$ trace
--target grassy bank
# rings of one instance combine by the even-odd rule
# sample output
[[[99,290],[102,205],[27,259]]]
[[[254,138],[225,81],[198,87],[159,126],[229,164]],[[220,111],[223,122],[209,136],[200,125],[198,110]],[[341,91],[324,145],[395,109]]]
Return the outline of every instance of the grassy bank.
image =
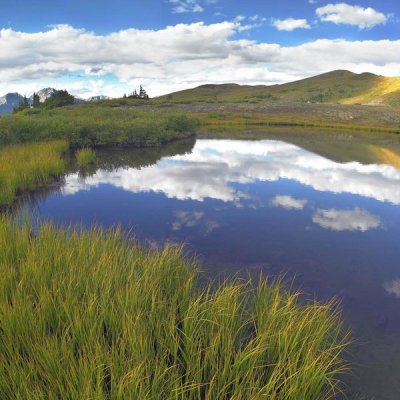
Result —
[[[321,117],[311,114],[298,115],[294,113],[291,115],[288,109],[287,114],[240,113],[238,112],[221,112],[197,113],[196,116],[200,120],[204,131],[219,129],[242,129],[254,127],[263,127],[266,129],[280,127],[289,128],[306,128],[332,130],[342,130],[371,133],[389,133],[400,134],[400,124],[380,125],[375,121],[369,125],[366,121],[341,121],[340,119],[333,121],[328,118]]]
[[[95,147],[111,145],[126,145],[139,147],[154,146],[174,140],[188,137],[194,134],[197,127],[197,120],[179,112],[159,110],[155,112],[131,109],[124,109],[98,105],[71,106],[54,109],[29,109],[10,116],[0,117],[0,145],[59,139],[68,141],[72,147]]]
[[[46,184],[54,177],[62,173],[64,169],[64,162],[61,155],[69,148],[65,141],[51,141],[53,142],[28,144],[20,145],[13,145],[0,148],[0,206],[10,205],[19,191],[33,189],[38,186]]]
[[[0,328],[0,398],[9,399],[209,399],[330,399],[338,389],[337,374],[344,369],[341,357],[344,345],[339,315],[329,305],[300,305],[298,296],[262,279],[255,288],[246,282],[225,282],[218,287],[199,289],[197,285],[197,267],[194,261],[184,259],[181,248],[167,246],[163,251],[145,249],[123,239],[119,231],[105,232],[98,229],[87,231],[58,231],[51,225],[43,225],[34,236],[28,226],[19,227],[7,217],[0,216]]]

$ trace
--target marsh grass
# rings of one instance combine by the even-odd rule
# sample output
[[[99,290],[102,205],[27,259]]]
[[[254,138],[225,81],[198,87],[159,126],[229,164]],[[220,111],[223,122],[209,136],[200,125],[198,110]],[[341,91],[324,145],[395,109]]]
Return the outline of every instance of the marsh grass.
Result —
[[[18,225],[8,217],[0,215],[0,399],[199,399],[210,400],[277,399],[288,400],[333,398],[340,389],[337,379],[346,369],[341,356],[349,337],[343,334],[341,318],[334,304],[303,304],[298,301],[298,294],[285,291],[279,282],[273,284],[262,277],[257,284],[235,280],[199,289],[197,262],[183,256],[182,248],[167,246],[162,251],[147,249],[125,239],[119,230],[57,230],[52,224],[43,224],[34,235],[28,224]]]
[[[79,166],[84,166],[94,162],[96,155],[94,150],[90,148],[82,148],[76,152],[76,156],[77,162]]]
[[[38,186],[48,183],[53,177],[62,173],[64,169],[64,162],[62,158],[62,153],[66,151],[68,147],[66,142],[62,141],[47,142],[30,144],[6,146],[0,149],[0,206],[9,205],[13,202],[17,193],[22,190],[33,189]]]
[[[53,109],[31,109],[9,116],[3,116],[0,120],[0,145],[15,144],[27,142],[62,139],[67,140],[72,148],[90,147],[92,148],[113,145],[140,147],[151,147],[160,145],[174,140],[192,137],[198,126],[197,120],[180,112],[162,111],[157,112],[107,106],[93,104],[89,105],[62,107]]]

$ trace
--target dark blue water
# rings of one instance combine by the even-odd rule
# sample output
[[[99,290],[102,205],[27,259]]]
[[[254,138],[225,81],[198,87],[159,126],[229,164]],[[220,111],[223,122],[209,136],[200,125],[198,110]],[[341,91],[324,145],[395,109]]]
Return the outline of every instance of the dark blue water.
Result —
[[[351,360],[358,364],[350,381],[352,393],[360,390],[367,398],[386,399],[400,399],[400,170],[388,165],[363,165],[357,162],[338,163],[288,143],[273,141],[198,140],[195,144],[164,152],[118,150],[99,153],[97,164],[91,171],[72,172],[66,176],[60,187],[25,206],[40,219],[51,219],[57,224],[68,225],[75,224],[113,226],[118,224],[141,240],[157,247],[167,242],[186,242],[188,251],[198,254],[208,274],[215,275],[262,271],[275,277],[283,273],[309,296],[322,300],[336,296],[342,301],[346,322],[352,327],[356,341],[352,348]]]

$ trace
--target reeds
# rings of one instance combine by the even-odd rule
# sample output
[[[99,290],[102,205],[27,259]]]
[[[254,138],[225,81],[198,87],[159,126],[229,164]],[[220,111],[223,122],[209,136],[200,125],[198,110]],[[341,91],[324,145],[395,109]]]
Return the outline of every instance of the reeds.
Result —
[[[16,194],[20,191],[34,188],[41,185],[48,183],[51,178],[62,173],[64,169],[64,162],[61,157],[62,153],[66,151],[68,147],[66,141],[54,141],[50,142],[8,146],[0,149],[0,206],[11,204],[15,198]]]
[[[90,148],[82,148],[76,152],[76,156],[77,162],[79,166],[85,166],[95,161],[96,155],[94,150]]]
[[[343,335],[341,319],[333,304],[300,304],[297,293],[290,293],[282,288],[280,283],[271,283],[262,277],[255,286],[249,282],[230,281],[200,289],[197,284],[198,270],[195,260],[185,260],[181,248],[168,246],[161,251],[146,249],[126,240],[118,229],[114,231],[93,230],[56,230],[52,224],[44,224],[34,236],[28,225],[19,226],[7,216],[0,217],[0,399],[167,399],[192,400],[245,399],[320,400],[333,398],[339,390],[338,377],[345,367],[341,357],[348,335]]]

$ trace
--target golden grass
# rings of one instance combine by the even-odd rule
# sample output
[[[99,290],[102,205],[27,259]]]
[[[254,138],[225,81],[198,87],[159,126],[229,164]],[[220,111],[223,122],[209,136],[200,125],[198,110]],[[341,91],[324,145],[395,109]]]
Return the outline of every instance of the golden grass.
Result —
[[[62,173],[64,169],[64,162],[61,156],[68,148],[66,141],[53,141],[47,142],[7,146],[0,149],[0,205],[8,205],[12,203],[15,198],[16,194],[20,191],[33,189],[37,186],[47,184],[53,177]]]
[[[298,293],[288,292],[279,283],[272,283],[261,277],[258,284],[234,280],[199,288],[197,266],[195,260],[185,260],[180,247],[167,247],[160,251],[146,249],[124,239],[120,231],[86,230],[56,230],[53,225],[45,224],[34,234],[28,225],[20,226],[6,216],[0,217],[0,398],[10,400],[68,399],[217,400],[270,399],[274,400],[333,399],[340,391],[339,375],[346,370],[342,355],[349,337],[343,334],[341,318],[334,304],[300,303]]]

